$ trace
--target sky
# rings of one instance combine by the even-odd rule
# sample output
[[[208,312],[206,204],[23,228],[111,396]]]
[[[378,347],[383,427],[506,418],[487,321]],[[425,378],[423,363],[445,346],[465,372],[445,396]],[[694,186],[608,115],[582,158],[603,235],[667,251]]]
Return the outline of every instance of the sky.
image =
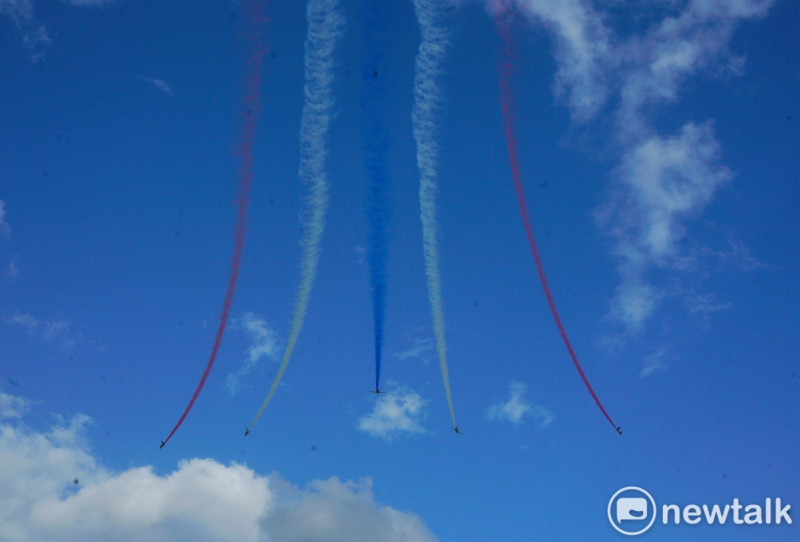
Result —
[[[308,3],[200,0],[190,9],[180,3],[119,0],[0,0],[0,416],[0,541],[342,541],[629,540],[609,522],[609,499],[631,485],[648,490],[658,505],[789,503],[795,523],[750,525],[654,524],[643,540],[797,540],[800,502],[800,284],[798,152],[800,145],[800,5],[790,0],[507,0],[312,0]],[[533,232],[558,314],[589,382],[622,436],[609,425],[577,373],[548,306],[525,233],[512,177],[498,78],[509,61],[513,132]],[[160,450],[197,388],[219,334],[221,342],[204,386],[182,424]],[[381,372],[376,384],[376,328],[380,330]],[[511,57],[497,27],[507,21]],[[256,424],[253,420],[274,384],[274,393]],[[230,292],[229,318],[219,325]],[[240,216],[244,242],[237,258]]]

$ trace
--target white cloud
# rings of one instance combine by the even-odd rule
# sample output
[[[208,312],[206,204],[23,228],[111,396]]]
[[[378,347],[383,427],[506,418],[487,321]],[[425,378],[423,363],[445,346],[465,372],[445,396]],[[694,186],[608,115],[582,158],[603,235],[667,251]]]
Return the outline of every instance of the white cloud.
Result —
[[[650,267],[668,268],[675,273],[693,268],[692,256],[682,254],[676,241],[686,235],[688,218],[699,214],[715,194],[718,188],[733,177],[730,171],[719,163],[720,147],[713,135],[712,122],[698,123],[687,121],[676,136],[658,135],[650,118],[655,108],[677,101],[683,83],[696,73],[737,74],[743,70],[744,59],[730,51],[731,36],[741,22],[766,16],[773,0],[686,0],[626,4],[628,9],[662,14],[660,20],[638,35],[616,35],[608,24],[614,11],[603,11],[604,3],[585,0],[514,0],[522,12],[550,31],[556,42],[555,94],[565,98],[575,122],[585,122],[596,116],[605,102],[617,104],[615,138],[621,158],[608,202],[598,212],[598,223],[613,237],[621,282],[611,306],[610,316],[631,332],[639,331],[655,310],[662,293],[646,277]],[[504,4],[499,0],[486,0],[495,12]]]
[[[234,395],[242,389],[242,378],[252,372],[260,360],[264,358],[277,359],[279,352],[277,333],[269,327],[265,321],[253,313],[247,312],[233,322],[234,328],[243,329],[247,334],[251,343],[246,352],[247,356],[242,367],[238,372],[228,374],[226,381],[226,386],[230,394]]]
[[[336,542],[340,541],[357,542],[420,542],[437,540],[428,530],[420,518],[412,514],[404,513],[387,506],[376,506],[372,492],[372,482],[367,477],[358,482],[342,482],[336,477],[326,480],[314,480],[304,491],[270,476],[271,488],[282,503],[263,521],[272,537],[282,542]]]
[[[74,332],[71,321],[66,319],[52,320],[40,319],[30,314],[17,313],[4,319],[9,324],[18,326],[22,328],[30,335],[40,339],[47,343],[56,344],[65,349],[70,349],[77,343],[83,340],[81,336]]]
[[[606,64],[614,63],[614,57],[611,53],[610,33],[605,26],[601,15],[595,11],[589,3],[578,0],[515,0],[521,10],[530,17],[540,22],[554,34],[557,45],[556,58],[558,62],[558,70],[555,80],[555,94],[560,97],[565,97],[576,122],[583,122],[595,115],[605,102],[607,97]],[[495,6],[499,3],[494,0]]]
[[[520,425],[526,416],[532,418],[537,427],[548,427],[555,417],[552,411],[541,405],[530,403],[523,398],[528,387],[524,383],[517,381],[511,381],[509,398],[505,401],[496,403],[492,405],[488,408],[487,415],[490,420],[504,421],[508,421],[516,425]]]
[[[412,390],[402,387],[378,395],[373,411],[369,414],[360,418],[357,423],[358,429],[371,435],[388,440],[399,434],[425,433],[425,429],[420,425],[424,407],[428,403],[421,396]]]
[[[200,542],[335,541],[422,542],[436,540],[418,516],[375,503],[368,477],[358,482],[342,481],[336,478],[312,481],[305,489],[297,489],[275,473],[263,477],[241,463],[224,465],[212,459],[193,458],[181,461],[173,472],[161,476],[149,466],[134,467],[121,472],[113,472],[100,465],[88,445],[85,431],[90,418],[80,415],[67,422],[62,420],[45,432],[39,432],[18,422],[0,422],[0,540],[7,542],[38,542],[46,539],[64,542],[151,542],[182,540]],[[12,398],[11,403],[25,400]]]
[[[612,315],[631,332],[638,332],[656,307],[660,294],[656,288],[646,283],[644,274],[649,266],[678,269],[688,267],[684,258],[679,257],[678,242],[685,234],[687,219],[697,215],[711,200],[716,190],[731,179],[731,172],[719,163],[720,148],[714,137],[711,123],[700,125],[686,123],[678,136],[665,138],[652,136],[627,151],[619,168],[617,189],[608,202],[597,214],[599,222],[615,240],[615,252],[620,261],[620,273],[623,280],[612,303]]]

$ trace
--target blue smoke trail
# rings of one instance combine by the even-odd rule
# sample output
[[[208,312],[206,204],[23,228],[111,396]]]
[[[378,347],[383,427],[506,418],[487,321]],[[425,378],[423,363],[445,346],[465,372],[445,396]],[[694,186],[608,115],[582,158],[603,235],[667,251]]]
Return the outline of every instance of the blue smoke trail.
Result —
[[[325,216],[328,205],[328,185],[326,176],[325,159],[327,155],[326,139],[333,114],[334,53],[336,44],[343,31],[344,19],[339,12],[339,0],[310,0],[307,5],[308,30],[305,45],[305,82],[304,89],[305,101],[302,114],[300,134],[300,159],[299,176],[302,182],[310,184],[310,192],[305,211],[304,234],[302,239],[301,278],[296,296],[292,322],[286,348],[281,364],[266,398],[245,433],[250,432],[271,400],[287,367],[304,321],[318,264],[322,236],[325,226]]]
[[[364,45],[365,58],[362,65],[361,124],[365,153],[365,165],[368,175],[368,184],[366,208],[368,225],[367,254],[372,303],[375,359],[375,392],[380,391],[380,382],[385,316],[387,282],[386,273],[388,250],[387,228],[390,180],[387,171],[386,157],[388,142],[385,126],[386,94],[385,77],[382,73],[384,64],[382,54],[386,44],[388,13],[382,0],[370,2],[365,18]]]
[[[453,407],[446,356],[446,349],[437,235],[436,212],[437,171],[439,146],[436,138],[437,134],[435,116],[441,102],[441,94],[438,77],[441,73],[449,40],[449,31],[440,23],[442,2],[434,0],[414,0],[415,10],[421,32],[421,41],[416,59],[416,69],[414,85],[414,104],[412,113],[413,133],[417,148],[417,162],[420,173],[420,198],[424,256],[429,298],[437,349],[448,406],[453,426],[458,431]]]

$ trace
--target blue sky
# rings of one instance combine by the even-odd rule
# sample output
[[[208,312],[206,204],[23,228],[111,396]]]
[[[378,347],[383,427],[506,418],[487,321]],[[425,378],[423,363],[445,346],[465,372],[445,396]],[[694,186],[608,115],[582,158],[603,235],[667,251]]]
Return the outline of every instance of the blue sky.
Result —
[[[195,406],[167,446],[158,448],[190,399],[208,359],[231,267],[250,42],[245,38],[246,15],[237,2],[201,1],[190,10],[176,2],[0,0],[0,127],[0,540],[64,540],[459,540],[623,540],[606,519],[607,501],[622,486],[641,486],[660,503],[758,503],[770,496],[799,507],[800,350],[797,151],[800,145],[800,8],[792,1],[732,0],[564,1],[512,1],[517,142],[533,227],[558,310],[587,376],[624,436],[611,429],[579,379],[550,315],[523,230],[508,161],[496,76],[503,49],[487,2],[433,3],[449,36],[438,81],[441,98],[435,117],[438,245],[447,352],[454,409],[463,436],[454,435],[441,376],[427,291],[412,110],[420,32],[413,2],[328,1],[344,20],[334,46],[325,163],[330,200],[306,317],[284,378],[251,435],[241,437],[269,390],[289,336],[308,214],[309,183],[298,180],[307,20],[303,2],[266,2],[260,115],[253,145],[254,173],[238,287],[218,359]],[[385,127],[388,207],[387,287],[381,395],[376,396],[366,210],[365,115]],[[665,526],[658,523],[644,536],[651,540],[796,540],[799,526]],[[366,110],[361,97],[374,72],[382,93],[380,109]],[[378,17],[385,39],[367,41],[365,31]]]

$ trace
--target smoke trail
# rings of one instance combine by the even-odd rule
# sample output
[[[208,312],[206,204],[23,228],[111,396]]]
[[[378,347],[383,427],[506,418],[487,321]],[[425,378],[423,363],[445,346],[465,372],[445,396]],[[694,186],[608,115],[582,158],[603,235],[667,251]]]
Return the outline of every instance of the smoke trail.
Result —
[[[338,11],[339,0],[310,0],[307,6],[308,27],[305,45],[305,78],[304,93],[305,97],[300,130],[300,157],[299,176],[302,181],[310,184],[310,192],[305,213],[304,234],[302,239],[301,278],[295,300],[292,324],[282,361],[268,394],[244,435],[250,432],[271,400],[283,376],[303,325],[318,264],[321,240],[325,225],[325,216],[328,204],[328,185],[325,172],[326,138],[331,120],[334,101],[332,94],[335,44],[342,33],[344,19]]]
[[[500,99],[509,156],[509,161],[519,206],[525,230],[535,262],[539,278],[551,312],[567,350],[576,368],[586,387],[604,416],[621,435],[621,429],[612,421],[589,382],[582,368],[572,347],[558,313],[545,275],[543,266],[533,233],[531,225],[518,161],[516,145],[513,108],[513,95],[511,90],[510,81],[513,69],[513,56],[508,17],[498,12],[495,15],[498,32],[504,43],[505,54],[506,58],[499,68],[498,79],[500,90]]]
[[[244,102],[243,130],[238,151],[241,161],[237,220],[234,231],[234,248],[231,264],[231,271],[218,327],[209,359],[198,385],[180,418],[170,433],[161,443],[162,448],[170,440],[187,416],[203,388],[216,358],[226,326],[238,278],[246,228],[246,214],[248,203],[248,196],[253,174],[253,164],[252,147],[260,104],[259,84],[262,59],[266,52],[266,47],[262,39],[263,25],[268,21],[263,12],[263,3],[255,1],[246,1],[245,8],[247,15],[247,38],[250,43],[250,56],[248,60],[247,92]]]
[[[414,104],[412,113],[413,133],[417,148],[417,162],[420,173],[420,200],[424,255],[429,298],[438,355],[452,424],[457,429],[450,386],[447,362],[438,249],[436,215],[437,167],[439,149],[436,138],[435,112],[439,109],[441,100],[438,80],[447,49],[449,33],[441,23],[441,3],[434,0],[414,0],[415,10],[421,32],[421,41],[416,59],[416,69],[414,85]]]
[[[366,16],[364,48],[366,55],[363,65],[363,82],[361,98],[362,134],[365,150],[365,164],[368,174],[367,209],[368,230],[367,247],[372,302],[375,360],[375,392],[380,391],[380,383],[387,285],[386,275],[387,255],[387,230],[389,186],[390,180],[386,168],[387,136],[385,132],[386,86],[381,82],[386,78],[382,74],[383,59],[381,53],[385,49],[386,24],[386,7],[380,2],[372,2]]]

